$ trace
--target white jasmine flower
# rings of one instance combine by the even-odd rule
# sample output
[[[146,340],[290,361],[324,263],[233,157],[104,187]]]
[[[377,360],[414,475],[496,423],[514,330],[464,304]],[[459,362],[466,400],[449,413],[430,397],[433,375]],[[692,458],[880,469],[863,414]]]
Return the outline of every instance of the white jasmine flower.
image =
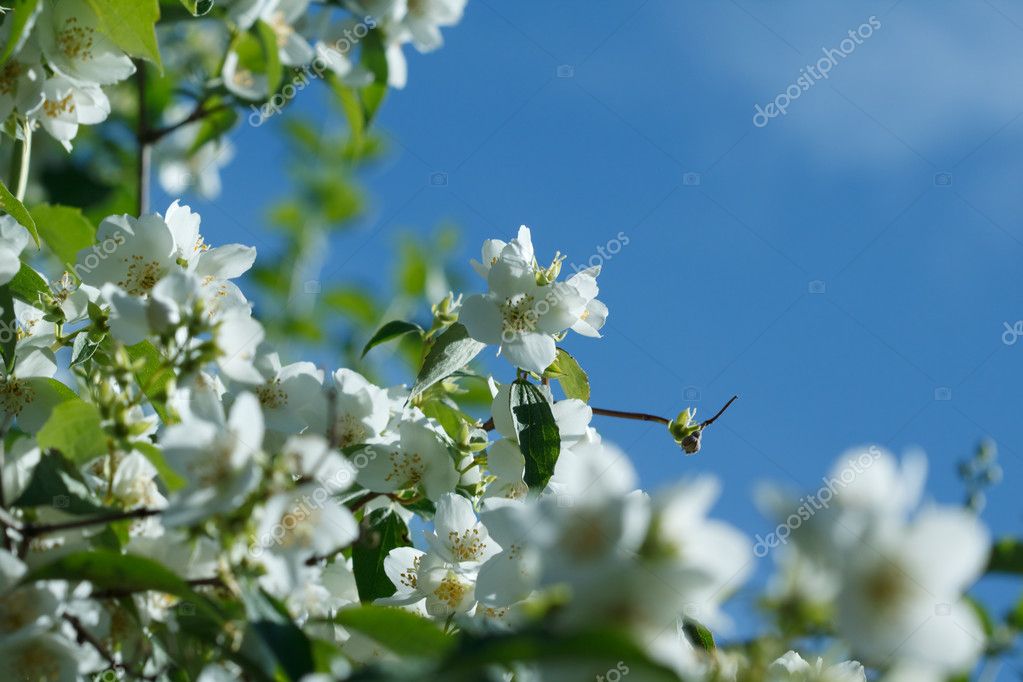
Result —
[[[826,666],[823,659],[818,656],[816,663],[812,665],[801,657],[797,652],[790,650],[771,664],[768,669],[767,682],[865,682],[866,678],[863,666],[855,661],[846,661]]]
[[[253,365],[263,378],[258,384],[240,382],[256,395],[260,402],[268,429],[287,435],[299,433],[313,425],[318,426],[323,423],[327,405],[322,385],[324,373],[311,362],[300,362],[282,366],[277,352],[266,352],[257,357]]]
[[[0,121],[4,121],[14,112],[26,113],[36,108],[42,101],[42,85],[45,79],[45,72],[39,61],[39,51],[31,41],[14,53],[0,68]],[[7,21],[0,28],[0,43],[7,44],[11,21]],[[22,35],[23,39],[29,32],[25,31]]]
[[[43,3],[44,8],[38,20],[36,32],[42,51],[51,67],[62,75],[82,83],[111,84],[124,80],[136,71],[130,58],[109,39],[99,25],[99,21],[88,2],[81,0],[60,0],[56,2]]]
[[[391,415],[391,404],[386,391],[365,379],[361,374],[349,369],[339,369],[334,374],[335,406],[336,412],[332,419],[333,439],[342,449],[358,444],[378,442],[387,428]],[[326,425],[317,430],[326,431]]]
[[[430,500],[438,500],[444,493],[453,491],[458,481],[458,476],[450,450],[440,434],[427,426],[419,423],[405,422],[399,426],[399,440],[391,444],[369,444],[359,451],[366,457],[366,464],[358,472],[357,479],[360,484],[373,492],[392,492],[412,488],[421,489]]]
[[[17,273],[21,266],[20,255],[29,242],[30,236],[26,229],[16,222],[14,218],[8,215],[2,215],[0,219],[0,285],[8,283]]]
[[[0,642],[23,631],[36,631],[53,625],[56,621],[60,602],[57,595],[43,583],[34,583],[18,586],[19,581],[27,571],[25,564],[8,550],[0,549]]]
[[[226,420],[221,413],[214,422],[197,419],[173,425],[166,429],[160,442],[169,465],[186,479],[187,486],[172,496],[170,507],[164,518],[167,525],[193,522],[210,515],[231,510],[239,505],[260,479],[260,471],[256,459],[261,450],[263,438],[263,419],[258,400],[251,393],[242,393],[236,399]]]
[[[81,654],[71,641],[57,634],[27,630],[20,634],[0,639],[0,679],[11,680],[46,680],[50,682],[76,682],[81,679],[79,675],[79,658]]]
[[[226,56],[223,67],[223,78],[224,86],[233,94],[243,99],[257,101],[263,100],[270,94],[268,80],[265,73],[255,72],[241,63],[238,53],[232,50]]]
[[[129,215],[111,216],[102,221],[97,229],[96,242],[105,246],[102,252],[106,257],[98,258],[91,247],[79,252],[77,265],[75,269],[84,283],[100,288],[110,283],[132,296],[142,296],[149,293],[159,280],[172,270],[178,267],[175,261],[175,240],[167,224],[159,214],[151,214],[138,218]]]
[[[8,373],[0,366],[0,422],[9,423],[4,421],[14,419],[20,428],[29,433],[35,433],[46,421],[55,406],[67,399],[66,388],[62,391],[53,377],[56,372],[56,364],[52,353],[47,349],[27,348],[25,353],[18,358],[13,373]]]
[[[79,125],[88,125],[101,123],[107,118],[111,110],[109,100],[99,86],[91,83],[81,83],[59,75],[48,78],[42,85],[42,100],[31,110],[26,113],[30,120],[39,122],[48,133],[64,146],[67,151],[72,150],[71,141],[77,134]]]
[[[265,380],[254,364],[257,356],[257,349],[264,340],[265,332],[261,324],[253,318],[247,309],[234,308],[227,311],[219,322],[214,333],[214,338],[220,353],[217,360],[221,373],[229,379],[243,384],[258,385]]]
[[[430,551],[446,562],[454,564],[473,566],[479,565],[495,554],[500,548],[490,538],[486,528],[478,521],[471,502],[463,496],[453,493],[446,493],[440,497],[436,504],[436,514],[434,518],[435,529],[426,533],[426,538],[430,547]]]
[[[555,338],[576,324],[585,313],[589,300],[573,285],[566,282],[539,283],[529,229],[523,226],[517,238],[504,246],[487,271],[489,290],[487,294],[470,296],[463,302],[460,319],[472,337],[484,343],[500,345],[500,350],[516,367],[541,374],[554,360],[556,355]],[[489,257],[485,248],[484,258]]]

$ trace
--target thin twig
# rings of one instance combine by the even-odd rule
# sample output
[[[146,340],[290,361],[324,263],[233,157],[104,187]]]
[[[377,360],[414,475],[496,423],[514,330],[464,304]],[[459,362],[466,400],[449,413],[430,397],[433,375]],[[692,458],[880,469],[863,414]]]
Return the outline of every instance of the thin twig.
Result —
[[[594,407],[592,409],[593,414],[640,421],[656,422],[668,425],[671,421],[669,419],[655,415],[645,413],[621,411]]]
[[[713,416],[700,424],[701,429],[711,424],[721,416],[731,405],[734,402],[738,399],[738,395],[733,395],[723,407]]]
[[[19,530],[26,540],[45,534],[67,530],[71,530],[123,520],[140,519],[162,514],[162,509],[139,508],[133,510],[118,512],[70,521],[54,523],[40,524],[25,523]]]
[[[142,139],[148,144],[152,145],[159,141],[166,136],[191,123],[199,121],[211,115],[231,108],[229,105],[221,104],[208,108],[205,107],[206,101],[204,100],[187,116],[183,119],[173,124],[161,128],[147,129],[145,135]]]
[[[138,146],[138,199],[137,203],[138,215],[141,216],[148,212],[151,156],[151,149],[149,141],[148,114],[146,99],[146,67],[144,62],[136,61],[137,70],[136,79],[138,102],[138,117],[136,137]]]

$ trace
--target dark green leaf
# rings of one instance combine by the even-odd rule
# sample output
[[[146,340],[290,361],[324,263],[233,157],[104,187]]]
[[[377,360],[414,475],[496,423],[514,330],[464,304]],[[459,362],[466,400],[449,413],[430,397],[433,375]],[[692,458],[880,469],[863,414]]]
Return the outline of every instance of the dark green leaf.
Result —
[[[518,435],[520,449],[525,459],[525,469],[524,480],[529,487],[538,490],[543,489],[553,474],[560,450],[560,436],[549,402],[544,394],[535,386],[524,380],[517,380],[512,385],[510,402],[511,412]]]
[[[685,618],[683,621],[683,631],[689,641],[696,647],[708,652],[713,651],[716,647],[715,641],[712,632],[699,622],[691,618]]]
[[[477,355],[486,345],[470,337],[465,327],[459,323],[455,323],[436,338],[419,372],[416,383],[411,392],[410,399],[415,397],[435,383],[443,379],[455,371],[461,369]]]
[[[258,657],[266,659],[265,653],[269,653],[279,666],[291,680],[297,681],[314,670],[314,666],[311,643],[302,631],[292,620],[283,606],[263,591],[252,587],[248,587],[242,590],[242,598],[244,602],[248,621],[242,650],[263,649],[263,654]]]
[[[399,320],[395,320],[385,324],[376,332],[363,349],[362,354],[363,358],[373,347],[412,332],[423,332],[422,328],[417,324]]]
[[[394,607],[363,605],[340,610],[335,617],[335,622],[370,638],[401,656],[426,657],[439,657],[448,651],[455,643],[454,639],[431,621],[411,612]]]
[[[166,422],[170,419],[165,404],[167,389],[174,376],[173,370],[167,367],[163,357],[153,344],[147,340],[126,348],[129,356],[133,361],[143,359],[144,363],[136,372],[136,380],[158,414]]]
[[[588,376],[572,355],[558,347],[555,361],[545,371],[544,376],[558,381],[567,398],[575,398],[589,403],[590,395],[590,386]]]
[[[65,206],[42,204],[32,208],[31,213],[43,241],[54,253],[66,269],[73,271],[79,251],[92,245],[95,240],[96,229],[82,214],[80,209]]]
[[[5,367],[8,372],[14,367],[18,333],[18,329],[12,294],[9,284],[0,286],[0,353]]]
[[[45,423],[36,436],[38,445],[43,449],[52,448],[59,451],[72,462],[80,465],[107,452],[108,446],[107,436],[102,428],[102,419],[98,409],[94,404],[78,400],[71,400],[56,406]]]
[[[0,208],[15,219],[20,224],[26,228],[33,238],[37,247],[40,245],[40,238],[34,220],[29,212],[22,203],[9,190],[4,183],[0,180]]]
[[[68,554],[50,563],[31,570],[20,579],[22,584],[45,580],[89,581],[95,590],[115,590],[121,592],[136,592],[153,591],[174,595],[194,605],[208,614],[217,615],[217,611],[208,600],[194,592],[186,582],[160,563],[144,557],[130,554],[122,554],[106,550],[93,550]]]
[[[33,471],[31,479],[23,492],[12,505],[16,507],[29,508],[44,506],[54,507],[68,514],[85,515],[109,512],[110,510],[100,505],[94,496],[81,479],[81,475],[70,461],[57,452],[50,451],[43,455]]]
[[[482,680],[485,669],[494,665],[503,666],[526,663],[571,665],[574,679],[609,679],[612,669],[623,679],[635,679],[647,682],[678,682],[678,676],[667,668],[651,660],[645,651],[620,631],[609,629],[594,629],[567,634],[559,634],[543,631],[464,638],[456,651],[452,652],[434,679],[455,682]]]
[[[992,548],[988,563],[987,572],[1004,573],[1023,575],[1023,543],[1019,539],[1006,537],[998,541]]]
[[[181,0],[183,5],[193,16],[198,17],[207,14],[214,6],[214,0]]]
[[[384,572],[384,559],[392,549],[411,545],[408,536],[408,529],[404,521],[391,511],[382,509],[371,513],[363,521],[363,529],[359,539],[353,547],[352,554],[353,567],[360,599],[364,602],[371,602],[378,598],[391,596],[396,589]]]

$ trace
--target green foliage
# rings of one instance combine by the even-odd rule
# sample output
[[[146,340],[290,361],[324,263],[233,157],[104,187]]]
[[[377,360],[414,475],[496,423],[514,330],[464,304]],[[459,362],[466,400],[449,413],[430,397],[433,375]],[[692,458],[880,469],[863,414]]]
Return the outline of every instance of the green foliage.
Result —
[[[588,402],[590,398],[590,386],[588,376],[572,355],[558,347],[555,360],[547,369],[544,374],[545,378],[557,380],[567,398],[573,398]]]
[[[34,220],[31,215],[22,202],[18,200],[2,181],[0,181],[0,209],[13,217],[16,221],[27,229],[33,238],[37,247],[40,247],[40,237]]]
[[[247,585],[241,590],[247,618],[241,652],[242,656],[241,663],[260,679],[277,679],[277,675],[270,675],[268,671],[278,668],[291,680],[297,681],[314,670],[313,654],[310,641],[289,616],[284,606],[260,589]]]
[[[465,327],[459,323],[455,323],[434,340],[420,370],[410,396],[410,400],[415,398],[432,385],[464,367],[486,346],[470,337]]]
[[[365,356],[373,347],[413,332],[425,333],[423,329],[417,324],[405,321],[395,320],[385,324],[379,329],[365,346],[362,352],[362,356]]]
[[[102,418],[98,408],[95,404],[77,400],[65,402],[55,407],[48,419],[36,436],[38,445],[43,449],[52,448],[58,450],[73,463],[80,465],[107,452],[108,441],[102,427]]]
[[[9,6],[9,15],[4,22],[10,26],[6,44],[0,50],[0,68],[4,65],[13,53],[29,24],[29,20],[33,15],[40,0],[13,0]]]
[[[683,631],[687,638],[694,646],[710,653],[716,649],[716,644],[713,635],[709,629],[696,620],[691,618],[685,618],[683,622]]]
[[[560,437],[550,404],[542,392],[534,385],[525,380],[519,379],[512,384],[510,399],[510,408],[518,436],[520,449],[525,459],[525,468],[524,481],[532,490],[543,490],[553,474],[560,450]]]
[[[11,295],[24,302],[38,306],[40,294],[49,292],[49,287],[45,280],[27,264],[22,263],[18,272],[6,286],[9,287]]]
[[[162,65],[156,36],[155,25],[160,16],[159,0],[86,0],[97,16],[103,31],[115,44],[131,56],[147,60],[162,69]]]
[[[1023,575],[1023,541],[1016,538],[1007,537],[999,540],[993,545],[986,572],[993,573],[1005,573]]]
[[[92,245],[95,240],[96,229],[82,213],[81,209],[67,206],[44,204],[33,206],[31,213],[42,240],[67,269],[76,263],[78,252]]]
[[[181,0],[182,5],[194,16],[197,17],[207,14],[213,8],[215,3],[214,0]]]
[[[58,452],[50,451],[43,454],[39,463],[35,468],[27,486],[18,499],[13,502],[13,506],[22,508],[53,507],[70,514],[85,515],[108,512],[89,490],[83,481],[77,467]]]
[[[431,621],[409,611],[393,607],[365,605],[340,610],[334,618],[334,622],[351,630],[369,637],[398,655],[416,657],[437,657],[442,656],[455,645],[455,640]]]
[[[353,546],[352,553],[353,568],[360,598],[363,602],[370,602],[378,598],[390,596],[394,593],[395,587],[384,572],[384,560],[391,549],[411,545],[406,524],[401,518],[389,510],[373,510],[363,521],[363,531],[358,542]]]

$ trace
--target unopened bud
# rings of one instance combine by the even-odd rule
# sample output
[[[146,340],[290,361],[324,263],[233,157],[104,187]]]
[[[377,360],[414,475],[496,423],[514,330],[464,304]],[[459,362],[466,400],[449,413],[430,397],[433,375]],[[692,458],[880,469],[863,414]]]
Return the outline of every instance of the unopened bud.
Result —
[[[702,428],[683,438],[681,442],[681,445],[685,454],[690,455],[698,453],[701,447]]]

